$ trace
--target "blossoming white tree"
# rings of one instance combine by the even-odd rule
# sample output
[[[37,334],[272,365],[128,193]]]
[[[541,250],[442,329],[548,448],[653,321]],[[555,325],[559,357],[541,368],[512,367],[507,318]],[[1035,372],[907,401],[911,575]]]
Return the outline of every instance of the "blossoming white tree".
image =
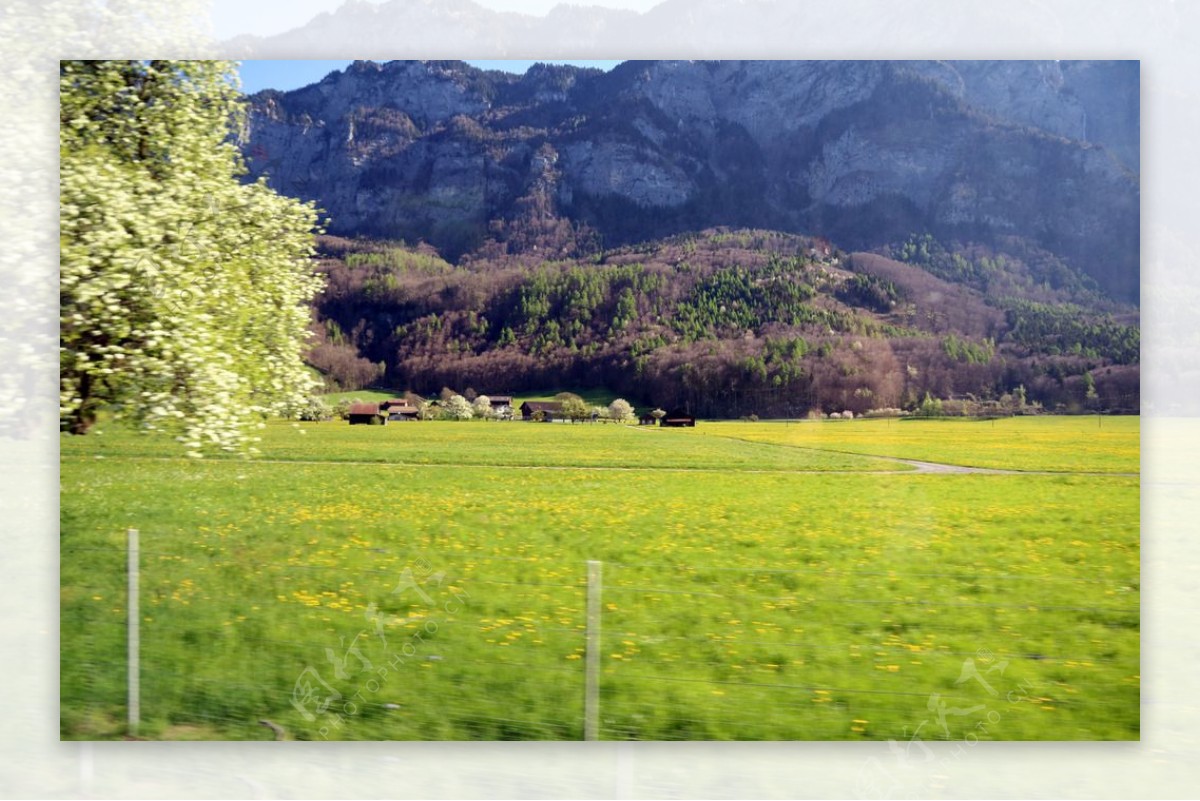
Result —
[[[447,416],[452,419],[457,420],[468,420],[472,418],[473,414],[473,410],[471,404],[462,395],[454,394],[445,403],[443,407]]]
[[[490,398],[485,395],[478,395],[472,403],[473,416],[485,420],[495,417]]]
[[[628,402],[623,399],[618,398],[611,403],[608,408],[609,417],[615,421],[625,423],[635,418],[633,407]]]
[[[60,63],[60,421],[62,429],[85,434],[102,408],[138,421],[144,428],[172,430],[192,455],[213,447],[231,451],[246,446],[250,425],[266,415],[301,408],[316,383],[300,359],[309,319],[308,303],[321,287],[310,262],[318,216],[314,207],[276,194],[264,182],[240,183],[244,167],[233,138],[241,128],[243,112],[232,63],[211,61],[81,61]]]

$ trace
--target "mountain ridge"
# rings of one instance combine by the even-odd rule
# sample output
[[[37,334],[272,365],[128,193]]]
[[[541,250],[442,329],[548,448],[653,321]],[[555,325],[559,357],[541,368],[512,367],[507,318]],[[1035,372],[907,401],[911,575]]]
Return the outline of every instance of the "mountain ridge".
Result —
[[[284,93],[269,90],[252,96],[245,152],[252,177],[265,174],[279,192],[317,201],[329,213],[332,233],[430,242],[453,259],[496,241],[509,245],[503,231],[549,225],[573,232],[561,243],[562,254],[577,254],[581,240],[620,244],[718,225],[764,227],[828,237],[851,249],[873,249],[917,233],[988,243],[1014,235],[1052,251],[1118,299],[1137,301],[1138,207],[1136,100],[1137,62],[625,62],[610,72],[538,65],[523,76],[478,70],[460,62],[357,62],[308,87]]]

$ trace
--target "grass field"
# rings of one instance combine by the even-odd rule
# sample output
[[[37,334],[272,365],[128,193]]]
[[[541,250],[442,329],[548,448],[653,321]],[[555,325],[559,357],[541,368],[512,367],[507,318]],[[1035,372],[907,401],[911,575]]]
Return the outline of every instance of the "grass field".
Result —
[[[976,467],[1059,472],[1137,473],[1139,469],[1139,419],[1135,417],[1045,416],[975,420],[970,418],[906,419],[868,419],[849,422],[809,423],[760,423],[718,422],[694,429],[692,433],[713,434],[747,440],[839,452],[882,455]]]
[[[410,423],[380,427],[274,423],[264,428],[260,459],[184,460],[169,441],[107,426],[99,436],[63,439],[61,479],[61,733],[64,738],[113,738],[125,734],[125,528],[142,531],[142,729],[145,737],[270,739],[266,718],[298,739],[580,739],[583,735],[587,560],[603,562],[600,735],[608,739],[1137,739],[1139,730],[1139,487],[1137,419],[1104,419],[1100,443],[1095,418],[1041,418],[978,422],[702,423],[694,430],[503,423]],[[923,474],[856,454],[869,453],[971,465],[1066,472],[1060,475]]]

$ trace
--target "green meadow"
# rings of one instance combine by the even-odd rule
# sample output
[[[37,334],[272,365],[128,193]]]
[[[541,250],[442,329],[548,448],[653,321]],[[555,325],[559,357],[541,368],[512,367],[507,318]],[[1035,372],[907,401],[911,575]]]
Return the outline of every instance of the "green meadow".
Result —
[[[72,739],[126,737],[125,530],[140,530],[141,737],[169,739],[271,739],[268,720],[294,739],[583,739],[589,559],[600,562],[599,734],[606,739],[1128,740],[1139,737],[1139,546],[1138,421],[1133,418],[1019,418],[990,422],[874,420],[793,424],[701,423],[692,431],[609,425],[428,422],[371,426],[269,423],[256,458],[185,459],[171,440],[110,426],[61,442],[61,737]],[[927,474],[873,455],[1038,472],[1003,474]]]

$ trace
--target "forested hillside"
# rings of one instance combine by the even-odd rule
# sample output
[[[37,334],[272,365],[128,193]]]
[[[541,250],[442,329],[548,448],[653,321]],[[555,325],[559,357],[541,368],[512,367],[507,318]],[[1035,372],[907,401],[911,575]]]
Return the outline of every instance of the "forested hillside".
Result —
[[[452,265],[429,247],[324,236],[319,244],[328,285],[315,310],[317,341],[309,357],[331,386],[350,389],[377,381],[428,395],[445,386],[496,393],[556,386],[605,386],[631,399],[660,406],[682,406],[701,416],[801,416],[814,410],[864,412],[888,408],[917,409],[937,398],[978,410],[1137,410],[1139,341],[1136,309],[1104,298],[1091,280],[1048,253],[1026,245],[1004,254],[982,246],[944,245],[929,237],[916,237],[873,253],[845,253],[824,239],[757,230],[712,229],[644,244],[596,252],[586,257],[537,261],[529,255],[481,251]]]

